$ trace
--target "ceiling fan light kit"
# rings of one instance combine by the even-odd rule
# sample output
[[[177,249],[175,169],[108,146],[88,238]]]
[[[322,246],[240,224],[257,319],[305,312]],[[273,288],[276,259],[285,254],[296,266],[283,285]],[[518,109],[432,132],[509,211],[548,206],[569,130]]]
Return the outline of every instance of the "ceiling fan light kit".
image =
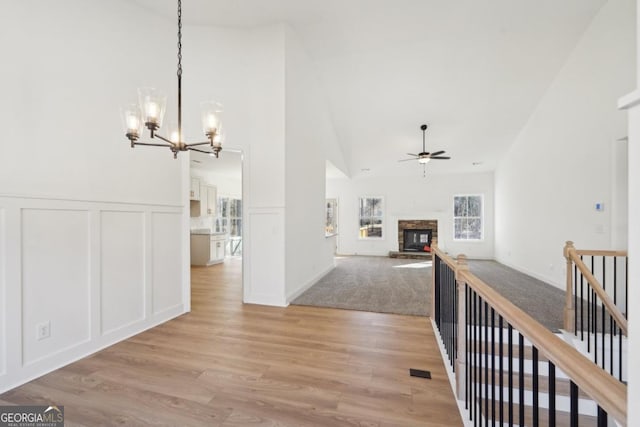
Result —
[[[426,151],[425,144],[425,134],[428,127],[426,124],[422,124],[420,128],[422,132],[422,150],[419,154],[407,153],[407,155],[412,156],[412,158],[399,160],[401,162],[413,160],[417,160],[419,164],[423,164],[423,176],[427,177],[426,176],[426,169],[425,167],[428,162],[433,159],[438,160],[448,160],[451,158],[447,156],[441,156],[446,153],[444,150],[438,151],[431,153]]]
[[[179,152],[191,150],[211,155],[217,157],[222,149],[224,137],[220,118],[222,111],[221,104],[211,101],[203,102],[201,106],[203,131],[207,139],[206,141],[191,143],[184,143],[182,128],[182,1],[178,0],[178,34],[177,71],[178,93],[178,108],[177,129],[170,133],[168,138],[156,132],[161,128],[166,108],[166,97],[153,88],[138,88],[138,104],[132,104],[121,110],[124,132],[133,149],[136,145],[168,147],[176,159]],[[149,131],[150,139],[158,139],[163,142],[138,142],[145,126]],[[205,146],[209,146],[207,151]]]

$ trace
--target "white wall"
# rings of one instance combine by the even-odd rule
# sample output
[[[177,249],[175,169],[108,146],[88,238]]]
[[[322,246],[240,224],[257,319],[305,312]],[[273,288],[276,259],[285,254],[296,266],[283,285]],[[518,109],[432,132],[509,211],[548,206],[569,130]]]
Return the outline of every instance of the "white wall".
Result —
[[[164,21],[152,17],[127,1],[68,0],[53,2],[35,0],[28,2],[4,2],[0,19],[0,46],[8,66],[0,67],[0,116],[2,120],[0,175],[0,392],[187,311],[189,301],[184,299],[189,279],[184,247],[189,222],[184,210],[186,195],[182,188],[184,161],[173,159],[169,150],[130,148],[120,125],[119,108],[136,99],[136,87],[151,84],[171,89],[175,83],[175,33],[166,31]],[[50,322],[50,338],[36,340],[37,325]]]
[[[286,195],[286,293],[288,302],[301,293],[334,267],[333,253],[326,250],[327,243],[324,229],[325,207],[325,176],[328,148],[338,146],[321,88],[311,66],[310,60],[301,45],[296,34],[287,26],[285,39],[286,49],[286,95],[285,100],[286,128],[286,179],[285,183]],[[332,160],[339,164],[345,164],[338,151],[332,150]]]
[[[616,110],[616,98],[633,88],[635,81],[635,43],[634,2],[630,0],[607,2],[595,17],[554,81],[541,99],[538,106],[496,171],[496,258],[500,261],[563,288],[565,274],[562,250],[565,240],[573,240],[579,248],[610,248],[613,229],[620,225],[611,223],[618,218],[612,215],[612,188],[615,172],[612,168],[613,143],[627,134],[625,114]],[[595,202],[605,202],[605,212],[595,212]]]
[[[286,305],[285,290],[285,230],[284,226],[285,208],[285,75],[284,28],[280,25],[259,28],[236,30],[224,28],[189,26],[183,31],[184,45],[184,95],[186,136],[194,140],[202,139],[199,106],[202,101],[212,99],[224,104],[223,126],[226,130],[225,146],[243,151],[243,208],[244,239],[243,252],[243,285],[245,302],[275,305]]]
[[[327,198],[338,198],[338,253],[343,254],[351,254],[385,256],[391,251],[398,251],[397,223],[402,219],[438,219],[438,245],[453,255],[464,254],[472,258],[492,258],[494,250],[494,200],[493,196],[494,184],[492,173],[441,175],[428,175],[425,179],[417,168],[415,177],[379,177],[348,179],[332,179],[327,181]],[[484,240],[480,242],[453,242],[453,196],[458,194],[484,194]],[[384,235],[382,239],[358,239],[358,199],[363,196],[383,196],[385,205]]]

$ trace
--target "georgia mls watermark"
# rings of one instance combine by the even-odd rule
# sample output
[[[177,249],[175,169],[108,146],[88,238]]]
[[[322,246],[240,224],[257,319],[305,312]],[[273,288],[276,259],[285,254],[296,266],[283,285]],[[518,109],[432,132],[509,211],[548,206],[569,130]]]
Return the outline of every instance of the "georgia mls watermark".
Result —
[[[64,406],[0,406],[0,427],[64,427]]]

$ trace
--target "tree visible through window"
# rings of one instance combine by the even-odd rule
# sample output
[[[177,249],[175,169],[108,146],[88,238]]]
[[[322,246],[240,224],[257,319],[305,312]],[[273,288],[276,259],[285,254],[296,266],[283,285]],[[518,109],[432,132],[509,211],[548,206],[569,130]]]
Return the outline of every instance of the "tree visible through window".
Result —
[[[229,238],[227,241],[227,254],[234,255],[242,255],[242,200],[228,197],[218,197],[217,204],[217,216],[215,220],[215,231],[229,233]]]
[[[463,196],[454,196],[454,240],[483,240],[483,199],[482,195],[465,195]]]
[[[337,234],[338,231],[337,226],[337,199],[326,199],[326,209],[325,230],[325,234],[328,235]]]
[[[383,238],[383,199],[380,197],[363,197],[359,199],[359,222],[360,226],[359,233],[360,238]]]

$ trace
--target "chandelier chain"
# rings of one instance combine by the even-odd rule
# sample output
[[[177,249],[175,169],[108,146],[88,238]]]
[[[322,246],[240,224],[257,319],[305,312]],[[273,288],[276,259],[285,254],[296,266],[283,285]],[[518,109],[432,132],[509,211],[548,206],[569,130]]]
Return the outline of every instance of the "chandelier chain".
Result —
[[[178,49],[177,60],[178,58],[177,71],[177,75],[180,77],[182,74],[182,11],[181,0],[178,0],[178,41],[177,45]]]

